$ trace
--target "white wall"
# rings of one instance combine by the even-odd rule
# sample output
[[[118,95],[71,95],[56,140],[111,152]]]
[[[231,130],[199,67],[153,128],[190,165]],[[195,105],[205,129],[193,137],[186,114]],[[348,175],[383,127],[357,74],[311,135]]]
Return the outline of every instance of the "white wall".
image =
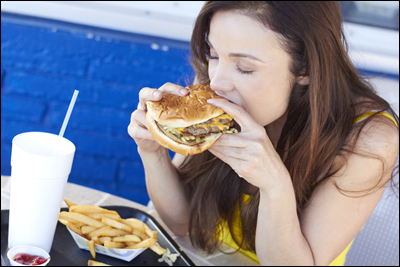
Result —
[[[205,1],[195,1],[191,2],[179,1],[77,1],[1,1],[1,11],[40,17],[105,28],[123,31],[157,36],[180,40],[189,41],[194,24],[194,21]]]
[[[150,35],[186,41],[190,40],[195,19],[205,1],[87,1],[1,1],[1,11],[60,20],[75,23],[123,31]],[[345,23],[346,36],[350,47],[350,55],[356,66],[362,69],[399,75],[399,31],[390,30],[364,26],[351,23]]]

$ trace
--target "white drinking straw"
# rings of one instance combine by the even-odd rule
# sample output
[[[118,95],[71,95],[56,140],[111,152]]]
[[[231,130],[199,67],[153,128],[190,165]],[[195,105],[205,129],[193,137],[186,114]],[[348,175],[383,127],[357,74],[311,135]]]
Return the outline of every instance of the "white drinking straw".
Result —
[[[59,136],[63,137],[65,130],[67,125],[73,108],[78,94],[80,92],[77,90],[75,90],[73,95],[66,115],[60,131]]]

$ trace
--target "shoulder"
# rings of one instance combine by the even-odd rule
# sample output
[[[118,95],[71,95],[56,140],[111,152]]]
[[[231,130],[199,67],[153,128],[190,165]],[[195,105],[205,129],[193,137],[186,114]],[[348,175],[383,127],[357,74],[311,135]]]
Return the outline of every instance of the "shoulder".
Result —
[[[391,119],[385,116],[381,115],[374,115],[369,118],[365,121],[353,126],[352,131],[350,135],[350,144],[354,144],[354,148],[355,152],[365,152],[386,158],[388,156],[392,156],[396,151],[398,154],[399,146],[399,129]]]
[[[372,99],[366,98],[359,98],[355,106],[355,111],[358,116],[354,122],[363,117],[365,119],[352,126],[352,130],[347,144],[355,144],[357,149],[365,149],[369,152],[383,153],[388,152],[386,148],[390,148],[389,144],[398,145],[399,139],[399,128],[390,117],[394,118],[395,114],[393,114],[389,111],[385,111],[374,115],[373,111],[381,110],[385,108]]]
[[[394,168],[399,150],[399,130],[390,119],[383,116],[375,116],[353,128],[350,137],[350,142],[343,150],[342,155],[337,156],[337,162],[340,168],[334,175],[318,184],[312,193],[310,200],[300,216],[301,228],[311,247],[317,264],[327,264],[337,257],[350,243],[365,224],[377,205],[383,193]]]
[[[392,120],[382,115],[376,115],[356,125],[354,125],[349,137],[348,144],[344,147],[342,155],[338,156],[336,161],[342,165],[341,170],[332,178],[350,190],[359,190],[364,188],[357,188],[358,186],[362,187],[375,184],[382,175],[387,176],[392,173],[399,151],[399,130]]]

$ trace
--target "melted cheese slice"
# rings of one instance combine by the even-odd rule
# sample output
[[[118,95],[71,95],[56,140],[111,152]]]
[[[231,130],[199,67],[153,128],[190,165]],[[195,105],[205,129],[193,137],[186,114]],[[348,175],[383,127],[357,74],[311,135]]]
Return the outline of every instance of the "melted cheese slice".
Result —
[[[219,130],[223,131],[224,129],[229,128],[229,125],[224,125],[219,122],[219,119],[228,119],[231,121],[233,118],[229,115],[225,113],[216,117],[214,117],[212,122],[208,124],[203,124],[199,127],[203,127],[205,128],[217,126],[219,129]],[[186,128],[184,127],[179,127],[174,129],[176,130],[176,131],[180,133]]]

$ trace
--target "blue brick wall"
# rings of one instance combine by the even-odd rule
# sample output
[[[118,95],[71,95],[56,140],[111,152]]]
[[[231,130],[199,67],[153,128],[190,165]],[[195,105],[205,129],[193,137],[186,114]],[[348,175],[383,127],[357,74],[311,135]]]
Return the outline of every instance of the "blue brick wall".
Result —
[[[19,133],[30,131],[42,131],[58,134],[74,90],[80,91],[64,136],[76,145],[76,154],[68,181],[101,190],[144,204],[149,200],[145,184],[144,171],[134,140],[127,133],[131,113],[135,110],[138,103],[138,91],[144,87],[158,88],[168,81],[184,85],[193,78],[193,71],[188,61],[189,55],[189,43],[161,38],[115,31],[25,16],[2,13],[1,32],[1,175],[11,175],[10,159],[12,138]]]

